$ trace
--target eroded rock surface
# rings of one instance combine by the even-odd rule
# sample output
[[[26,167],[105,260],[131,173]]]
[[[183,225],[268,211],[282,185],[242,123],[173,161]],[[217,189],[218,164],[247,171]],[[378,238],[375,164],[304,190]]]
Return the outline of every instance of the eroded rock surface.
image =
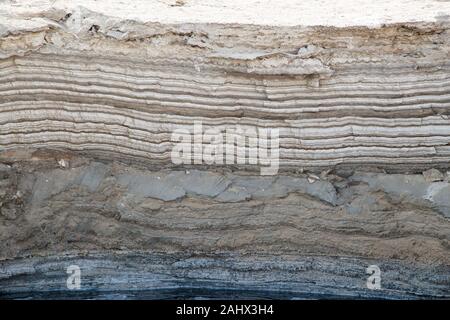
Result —
[[[268,1],[184,1],[135,1],[124,9],[122,1],[0,1],[0,297],[23,297],[57,294],[65,296],[65,268],[71,264],[80,265],[86,276],[84,298],[94,289],[108,296],[134,297],[140,291],[174,289],[245,290],[260,297],[364,297],[391,298],[450,297],[450,63],[450,2],[437,0],[409,1],[304,1],[290,0],[275,9]],[[247,163],[174,163],[171,154],[176,144],[172,133],[182,130],[190,131],[197,122],[221,132],[234,125],[256,129],[279,128],[279,172],[261,177],[255,154],[249,151]],[[378,265],[382,272],[382,290],[367,289],[367,266]]]

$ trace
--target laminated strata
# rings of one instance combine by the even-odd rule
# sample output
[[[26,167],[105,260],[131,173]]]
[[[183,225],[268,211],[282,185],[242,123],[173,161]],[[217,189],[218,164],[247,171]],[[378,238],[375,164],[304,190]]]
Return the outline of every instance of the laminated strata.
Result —
[[[83,291],[87,298],[93,289],[107,292],[138,291],[178,289],[245,290],[266,297],[298,297],[335,296],[397,298],[412,297],[450,297],[450,114],[450,2],[444,1],[361,1],[326,1],[330,12],[321,11],[322,2],[286,1],[275,6],[273,2],[227,1],[135,1],[125,8],[119,1],[82,1],[72,4],[61,1],[0,1],[0,296],[20,297],[51,292],[68,295],[65,287],[66,265],[79,264],[87,272]],[[177,144],[172,133],[192,130],[196,122],[221,132],[234,127],[279,130],[279,171],[267,176],[260,175],[261,159],[249,152],[245,163],[173,162],[172,153]],[[366,285],[366,267],[377,264],[382,272],[382,289],[370,290]],[[367,13],[357,14],[349,8],[366,6]],[[121,277],[131,284],[124,287]]]

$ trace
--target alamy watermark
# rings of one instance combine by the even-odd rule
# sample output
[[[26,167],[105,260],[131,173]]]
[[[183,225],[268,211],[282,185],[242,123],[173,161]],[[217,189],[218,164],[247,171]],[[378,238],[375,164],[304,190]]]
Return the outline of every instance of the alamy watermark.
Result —
[[[66,281],[66,285],[69,290],[77,290],[81,289],[81,270],[79,266],[77,265],[71,265],[66,269],[66,273],[69,275]]]
[[[222,131],[215,127],[203,127],[202,121],[195,121],[191,130],[183,128],[175,130],[172,134],[171,140],[176,143],[171,152],[171,159],[174,164],[186,164],[229,165],[236,164],[240,165],[247,164],[260,166],[261,175],[274,175],[278,173],[279,165],[279,128],[265,128],[249,126],[242,126],[238,125],[226,128]]]
[[[381,289],[381,272],[380,268],[376,265],[371,265],[367,267],[366,272],[366,273],[370,275],[367,280],[366,284],[368,289],[374,290],[378,290]]]

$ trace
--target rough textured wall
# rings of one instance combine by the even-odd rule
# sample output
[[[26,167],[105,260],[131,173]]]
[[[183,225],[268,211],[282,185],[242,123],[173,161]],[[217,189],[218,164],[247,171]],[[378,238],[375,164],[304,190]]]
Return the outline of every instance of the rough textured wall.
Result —
[[[275,8],[265,1],[253,11],[254,2],[212,2],[207,6],[198,1],[137,1],[125,8],[119,1],[81,1],[78,6],[60,1],[0,1],[0,283],[0,296],[65,294],[66,266],[78,263],[85,274],[83,291],[88,296],[91,289],[110,291],[191,288],[222,290],[245,290],[269,297],[450,297],[450,108],[450,3],[445,1],[378,1],[312,1],[307,7],[304,2],[291,0]],[[261,156],[249,150],[244,163],[207,163],[194,152],[192,162],[178,164],[173,162],[173,132],[192,131],[195,124],[221,132],[237,125],[250,130],[279,129],[279,170],[272,175],[261,176]],[[366,267],[377,264],[382,272],[382,290],[368,290]],[[353,6],[366,6],[367,13],[362,16],[349,9]],[[333,6],[334,16],[318,10],[325,4]],[[202,147],[214,144],[206,132]]]

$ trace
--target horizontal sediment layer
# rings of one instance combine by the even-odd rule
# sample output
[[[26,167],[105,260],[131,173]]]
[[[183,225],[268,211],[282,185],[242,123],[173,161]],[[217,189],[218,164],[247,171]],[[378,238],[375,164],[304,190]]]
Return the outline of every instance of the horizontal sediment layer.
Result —
[[[70,7],[46,10],[36,6],[28,24],[22,21],[24,14],[16,7],[17,16],[6,25],[7,32],[0,40],[0,124],[0,146],[4,149],[31,147],[67,149],[168,164],[173,163],[170,153],[176,144],[171,135],[177,130],[192,130],[193,124],[200,121],[205,129],[212,128],[223,132],[238,125],[244,128],[272,128],[280,130],[279,163],[282,168],[323,168],[345,165],[365,166],[370,165],[406,171],[433,167],[448,168],[450,156],[450,98],[449,31],[447,23],[400,23],[376,27],[265,26],[214,24],[166,24],[126,21],[84,8]],[[247,163],[258,162],[249,155]]]
[[[209,298],[222,299],[307,299],[357,298],[364,299],[401,299],[448,298],[450,294],[448,287],[448,269],[439,267],[417,266],[413,267],[398,261],[376,261],[381,271],[381,290],[372,290],[367,288],[367,279],[370,275],[366,269],[373,264],[373,260],[340,257],[272,255],[241,255],[225,253],[208,256],[201,255],[135,252],[103,252],[80,256],[68,254],[56,256],[27,258],[0,263],[0,283],[4,285],[0,298],[25,299],[29,298],[50,299],[58,298],[69,299],[81,298],[88,299],[205,299]],[[69,290],[66,285],[68,275],[66,271],[69,266],[78,266],[80,270],[81,289],[77,290]],[[25,291],[23,286],[24,280],[27,284]]]

